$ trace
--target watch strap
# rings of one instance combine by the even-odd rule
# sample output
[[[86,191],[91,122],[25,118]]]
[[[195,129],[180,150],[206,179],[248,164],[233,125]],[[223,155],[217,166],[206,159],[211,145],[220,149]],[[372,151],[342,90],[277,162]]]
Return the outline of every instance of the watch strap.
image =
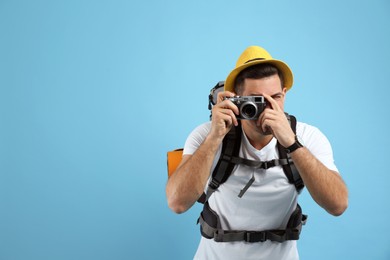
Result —
[[[303,147],[303,146],[299,141],[296,135],[295,136],[295,142],[290,146],[286,148],[285,148],[287,153],[291,153],[298,149],[299,148]]]

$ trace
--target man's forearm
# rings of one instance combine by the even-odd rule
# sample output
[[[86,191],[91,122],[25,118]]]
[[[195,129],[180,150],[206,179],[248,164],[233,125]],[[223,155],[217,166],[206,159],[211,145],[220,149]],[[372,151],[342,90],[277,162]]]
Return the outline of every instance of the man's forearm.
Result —
[[[291,153],[291,156],[310,194],[317,203],[331,214],[337,216],[342,214],[348,206],[348,191],[346,186],[340,175],[337,172],[330,170],[312,155],[310,151],[304,147],[298,149]]]
[[[183,157],[183,161],[169,179],[166,188],[166,192],[169,206],[175,213],[183,213],[191,207],[201,195],[207,182],[214,159],[220,143],[221,142],[208,136],[193,155],[188,155]]]

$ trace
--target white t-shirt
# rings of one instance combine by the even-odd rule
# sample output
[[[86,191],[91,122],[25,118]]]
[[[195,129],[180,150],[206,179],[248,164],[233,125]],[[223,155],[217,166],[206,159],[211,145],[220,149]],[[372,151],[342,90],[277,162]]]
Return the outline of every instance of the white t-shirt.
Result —
[[[273,167],[266,170],[250,168],[244,165],[238,165],[224,184],[219,187],[211,196],[209,200],[210,207],[218,214],[221,222],[222,229],[229,230],[256,230],[260,231],[274,229],[285,229],[290,216],[296,207],[298,194],[294,186],[288,180],[280,166]],[[265,259],[269,260],[276,259],[300,259],[297,250],[296,241],[287,241],[282,243],[269,241],[253,243],[245,242],[216,242],[212,239],[202,237],[194,259],[224,259]],[[317,128],[304,123],[297,122],[297,133],[306,148],[329,169],[338,171],[334,163],[332,150],[329,141]],[[276,145],[277,141],[274,137],[270,143],[260,150],[254,149],[243,132],[242,143],[239,156],[246,159],[266,161],[279,158]],[[188,137],[184,147],[184,154],[193,154],[209,133],[211,126],[211,121],[197,127]],[[238,195],[251,178],[254,172],[255,181],[240,199]],[[216,155],[212,169],[213,170],[220,156],[221,146]]]

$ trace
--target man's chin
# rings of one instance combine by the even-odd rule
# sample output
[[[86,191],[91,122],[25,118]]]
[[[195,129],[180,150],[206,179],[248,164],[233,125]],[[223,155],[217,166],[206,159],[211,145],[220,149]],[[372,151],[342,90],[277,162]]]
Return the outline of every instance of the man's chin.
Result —
[[[269,135],[273,135],[272,134],[271,128],[267,126],[266,129],[266,131],[263,130],[262,127],[256,125],[256,121],[254,120],[242,120],[242,124],[246,124],[250,126],[250,128],[254,129],[255,131],[261,135],[265,136]]]
[[[264,130],[260,127],[259,129],[263,135],[272,135],[272,133],[271,128],[267,126],[266,129],[266,131],[262,131]]]

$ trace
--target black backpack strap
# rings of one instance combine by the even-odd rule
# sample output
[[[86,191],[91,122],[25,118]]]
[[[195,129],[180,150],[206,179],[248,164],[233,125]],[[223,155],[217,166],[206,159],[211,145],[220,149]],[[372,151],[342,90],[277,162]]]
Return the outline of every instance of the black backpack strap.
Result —
[[[209,183],[206,193],[201,195],[197,202],[204,203],[208,200],[211,195],[221,184],[225,182],[232,172],[236,164],[233,159],[238,156],[241,143],[241,136],[242,132],[241,125],[240,123],[235,127],[233,126],[223,139],[221,154],[212,174],[212,177]]]
[[[306,222],[307,216],[302,214],[301,208],[298,203],[297,207],[291,215],[287,225],[286,229],[280,230],[253,231],[241,230],[222,230],[218,214],[211,209],[208,203],[208,199],[215,190],[223,183],[224,183],[231,174],[236,164],[242,164],[254,168],[259,168],[266,169],[276,166],[282,166],[284,172],[290,183],[294,185],[299,193],[303,189],[304,184],[291,158],[282,145],[277,141],[277,147],[279,154],[279,159],[268,161],[255,161],[238,157],[241,141],[242,130],[240,125],[237,127],[233,127],[231,131],[225,136],[222,147],[221,155],[215,168],[212,174],[212,178],[207,189],[206,194],[202,195],[204,205],[203,210],[198,220],[200,224],[201,232],[202,236],[209,239],[213,239],[218,242],[231,242],[235,241],[258,242],[263,242],[267,240],[281,242],[289,240],[298,240],[302,227]],[[297,122],[295,117],[285,113],[290,123],[292,130],[296,135],[296,126]],[[241,197],[249,187],[253,181],[253,175],[252,178],[240,193],[238,197]]]
[[[279,154],[279,159],[268,161],[255,161],[238,157],[241,141],[242,130],[240,123],[237,127],[233,127],[225,137],[223,143],[221,154],[217,164],[212,174],[212,178],[210,182],[207,190],[198,200],[198,202],[203,203],[208,200],[211,195],[221,184],[225,182],[230,175],[237,164],[242,164],[254,168],[258,168],[267,169],[276,166],[282,166],[284,172],[290,183],[294,185],[297,191],[300,192],[304,187],[303,181],[290,156],[279,142],[277,142],[277,147]],[[297,122],[295,116],[285,113],[287,118],[295,135]],[[253,181],[252,178],[240,193],[238,197],[242,197],[245,192]]]
[[[304,188],[304,184],[302,179],[297,169],[292,160],[290,155],[286,152],[285,148],[278,142],[277,141],[277,146],[279,154],[279,158],[282,159],[287,159],[289,163],[290,164],[282,165],[285,174],[289,181],[289,183],[293,184],[298,192],[300,192]],[[297,122],[295,117],[286,113],[286,115],[289,121],[294,134],[296,134],[296,128]]]
[[[274,230],[258,231],[236,230],[222,230],[219,216],[212,210],[207,201],[199,219],[200,227],[202,236],[208,239],[213,239],[217,242],[232,242],[236,241],[255,242],[263,242],[267,240],[279,242],[282,242],[290,240],[298,240],[299,238],[302,227],[306,222],[307,216],[302,214],[301,208],[298,203],[297,207],[291,215],[288,222],[286,229]]]
[[[289,164],[289,162],[287,158],[285,159],[275,159],[267,161],[260,161],[247,159],[239,157],[232,157],[231,160],[232,163],[237,164],[242,164],[251,168],[258,169],[268,169],[277,166],[281,166]]]

